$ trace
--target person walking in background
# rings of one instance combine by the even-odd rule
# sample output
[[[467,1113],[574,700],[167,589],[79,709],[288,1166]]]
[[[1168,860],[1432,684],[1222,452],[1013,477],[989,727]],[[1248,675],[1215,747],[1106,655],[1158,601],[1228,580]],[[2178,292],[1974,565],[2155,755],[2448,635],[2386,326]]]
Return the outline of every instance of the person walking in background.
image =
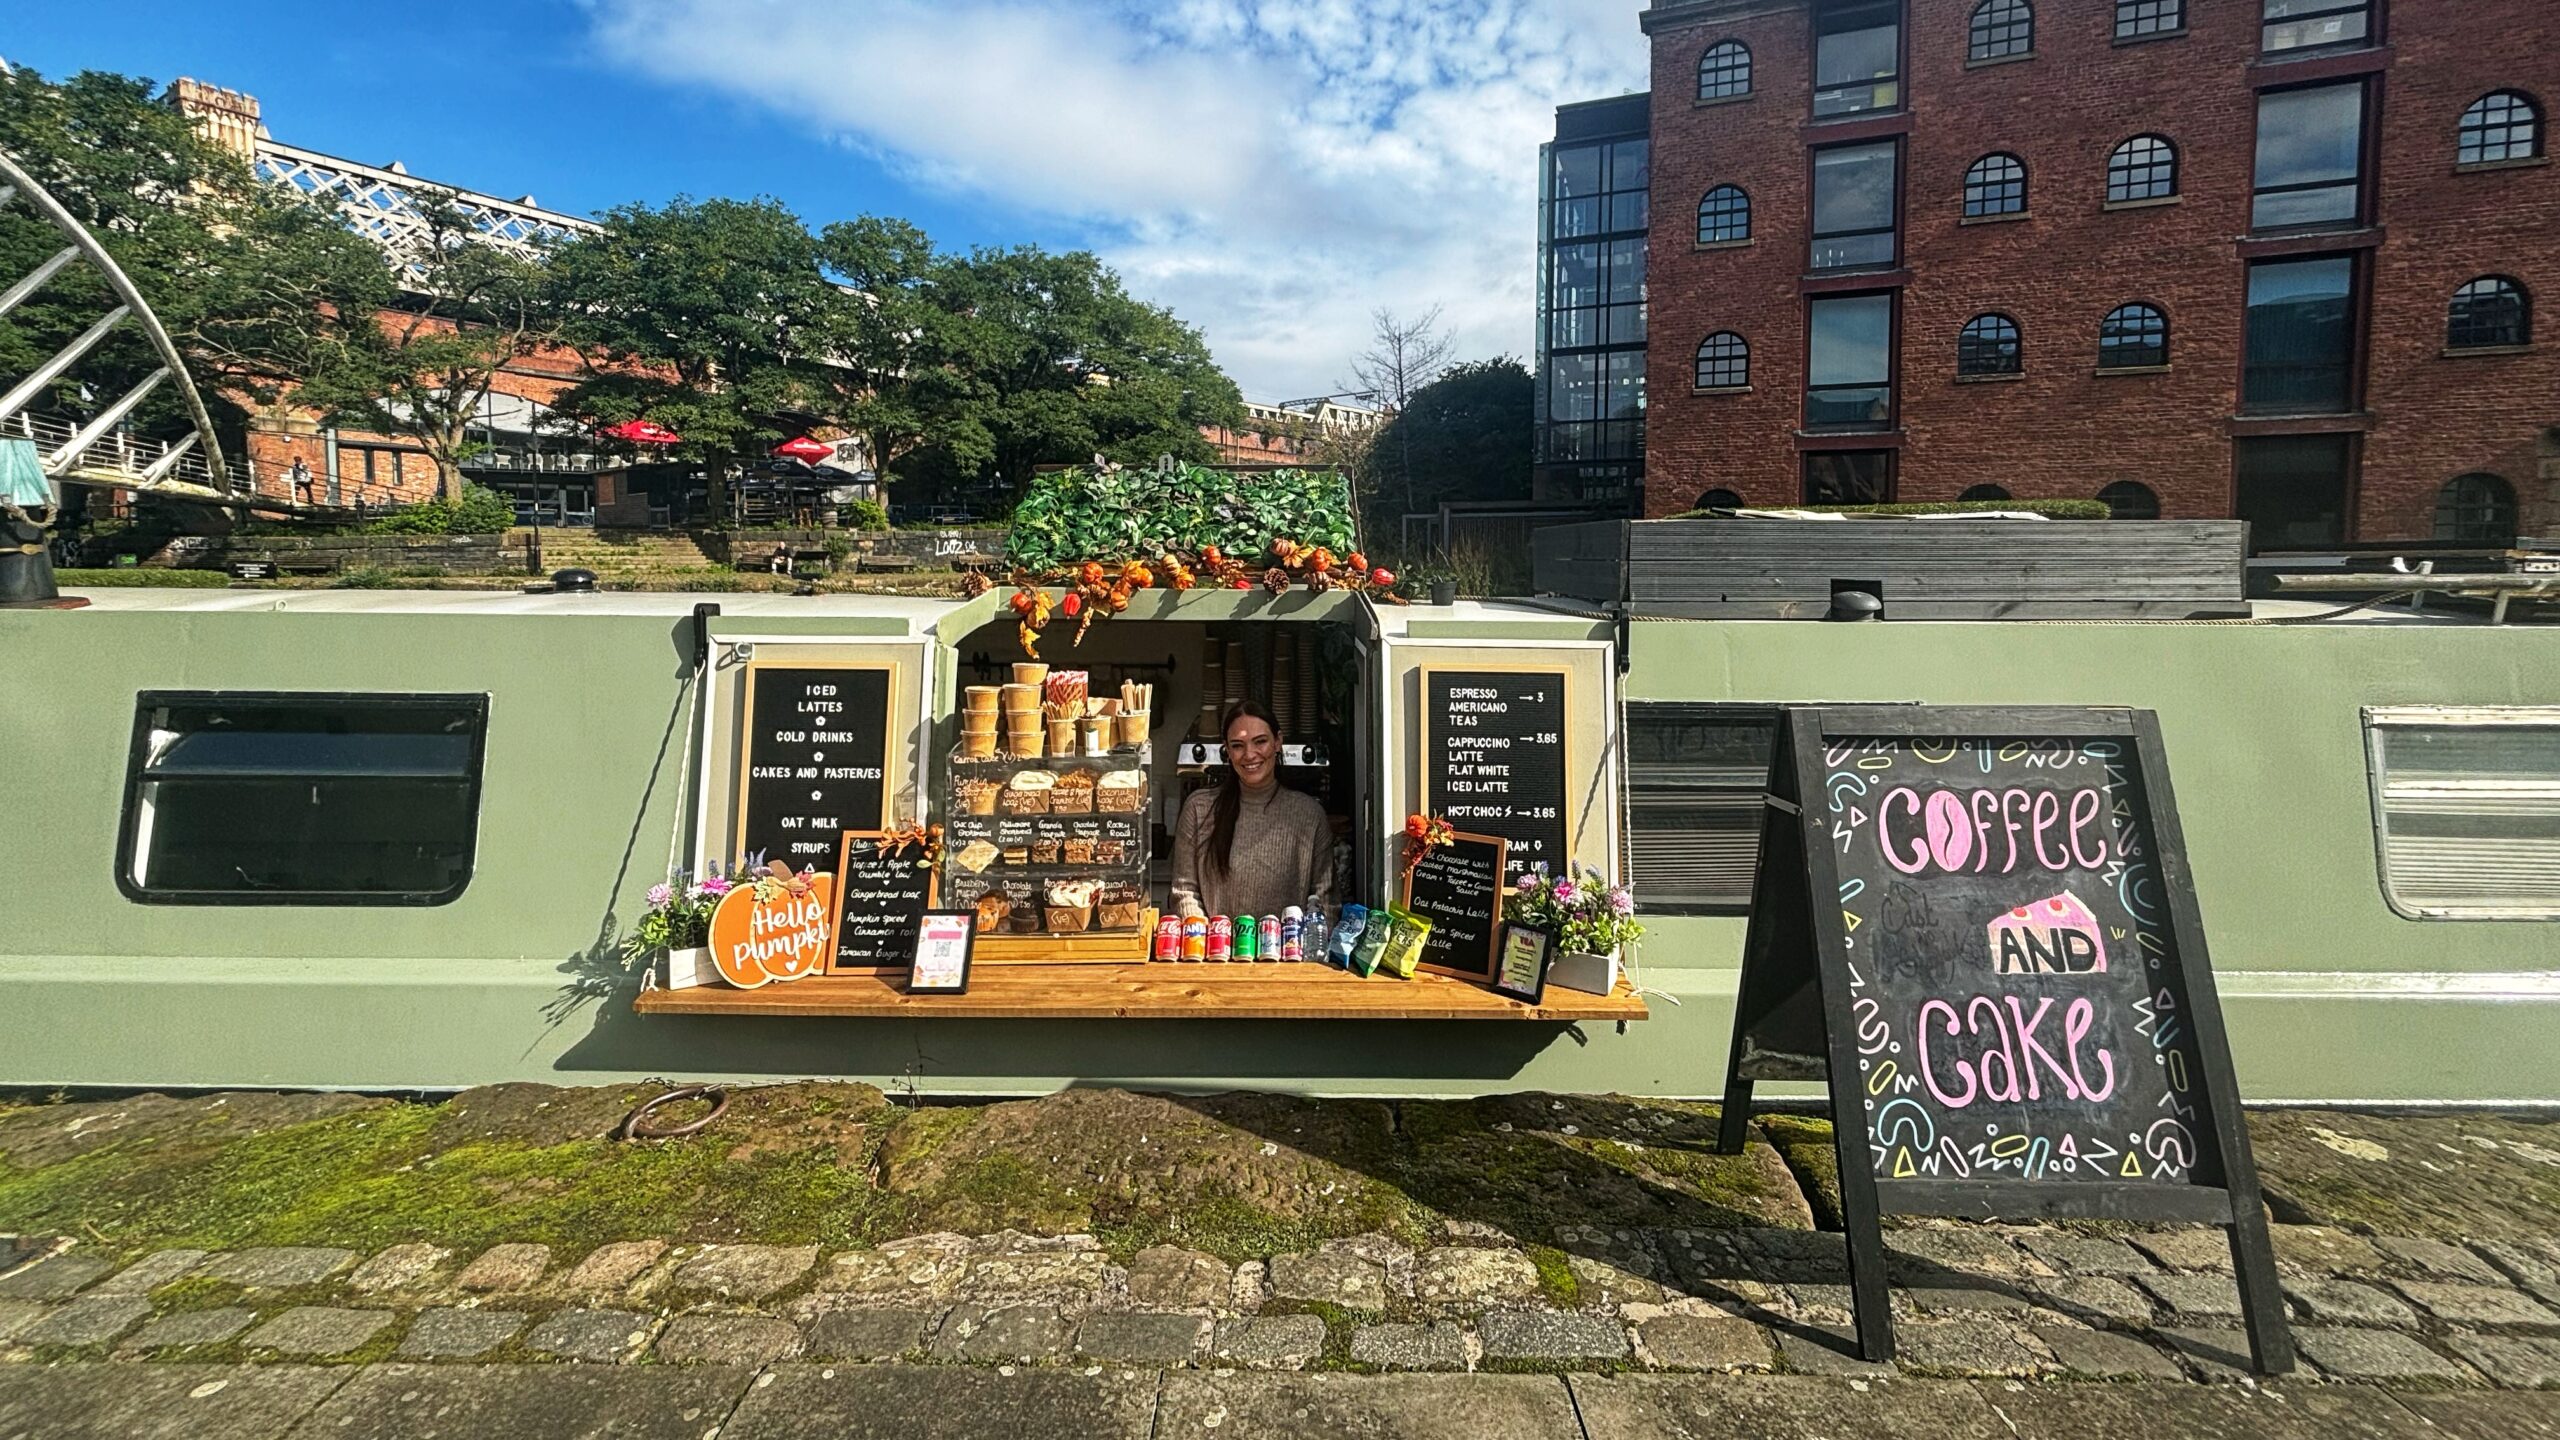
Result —
[[[296,456],[292,464],[290,475],[293,499],[299,503],[308,504],[312,499],[312,474],[304,458]]]

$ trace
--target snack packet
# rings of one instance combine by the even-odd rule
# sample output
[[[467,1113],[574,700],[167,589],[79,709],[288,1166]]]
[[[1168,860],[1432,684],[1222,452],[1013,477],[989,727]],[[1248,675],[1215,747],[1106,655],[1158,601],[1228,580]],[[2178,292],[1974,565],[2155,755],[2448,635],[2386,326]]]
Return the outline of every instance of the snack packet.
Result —
[[[1373,974],[1394,929],[1394,911],[1385,907],[1371,910],[1366,924],[1345,964],[1351,972],[1365,978]]]

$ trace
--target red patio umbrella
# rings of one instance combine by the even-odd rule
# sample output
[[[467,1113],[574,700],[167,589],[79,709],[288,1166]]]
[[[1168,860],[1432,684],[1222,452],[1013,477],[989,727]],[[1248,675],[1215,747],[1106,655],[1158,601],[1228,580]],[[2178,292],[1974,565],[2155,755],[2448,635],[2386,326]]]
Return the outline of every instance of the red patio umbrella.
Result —
[[[806,435],[802,435],[786,441],[774,447],[771,453],[776,456],[795,459],[812,464],[832,458],[835,447]]]
[[[644,419],[634,419],[603,427],[599,434],[630,443],[646,445],[674,445],[682,443],[682,437],[667,427]]]

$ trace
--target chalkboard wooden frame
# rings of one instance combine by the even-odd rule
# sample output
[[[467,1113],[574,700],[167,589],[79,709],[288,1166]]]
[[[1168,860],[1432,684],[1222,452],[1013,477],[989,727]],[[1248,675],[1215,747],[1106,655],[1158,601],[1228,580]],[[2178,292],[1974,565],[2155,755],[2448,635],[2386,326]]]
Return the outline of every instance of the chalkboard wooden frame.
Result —
[[[1507,874],[1509,842],[1505,837],[1451,830],[1453,842],[1493,846],[1495,853],[1494,913],[1488,918],[1485,964],[1481,969],[1470,969],[1425,961],[1417,961],[1417,970],[1488,985],[1498,974],[1500,933],[1503,924],[1502,899],[1508,889]],[[1412,908],[1413,879],[1421,867],[1417,865],[1406,870],[1402,876],[1400,897],[1403,908],[1409,913],[1434,918]]]
[[[841,834],[834,875],[836,886],[824,974],[833,975],[863,975],[901,972],[909,968],[906,963],[859,966],[838,964],[844,909],[847,900],[854,845],[858,842],[871,842],[872,849],[892,832],[880,830],[848,830]],[[939,865],[924,869],[926,880],[925,902],[922,913],[931,913],[940,908]]]
[[[1420,748],[1417,754],[1417,810],[1436,814],[1431,802],[1432,778],[1440,770],[1433,744],[1433,714],[1430,704],[1433,676],[1478,674],[1527,675],[1552,678],[1558,687],[1560,724],[1558,749],[1561,757],[1561,778],[1557,822],[1562,838],[1562,853],[1556,872],[1570,875],[1578,857],[1577,808],[1572,797],[1576,779],[1572,671],[1564,666],[1520,664],[1454,664],[1420,665],[1415,669]]]
[[[2294,1353],[2167,765],[2155,713],[2121,708],[1836,706],[1788,707],[1774,757],[1722,1113],[1720,1150],[1738,1154],[1746,1137],[1754,1078],[1828,1079],[1859,1351],[1870,1362],[1890,1360],[1894,1347],[1879,1219],[1884,1213],[2027,1220],[2072,1217],[2210,1224],[2227,1230],[2253,1362],[2262,1373],[2284,1374],[2294,1367]],[[2118,739],[2132,743],[2200,1069],[2197,1183],[2089,1181],[2058,1184],[2021,1180],[1878,1179],[1869,1149],[1864,1086],[1838,1080],[1859,1075],[1858,1020],[1850,994],[1849,937],[1840,904],[1840,864],[1829,834],[1805,821],[1805,809],[1824,793],[1826,746],[1835,739],[1952,737],[2021,736]]]
[[[750,819],[751,775],[755,761],[753,725],[757,685],[763,671],[814,671],[879,672],[887,677],[882,719],[883,741],[881,758],[880,811],[869,828],[886,829],[892,824],[892,810],[901,787],[895,764],[900,739],[901,687],[900,667],[895,661],[807,659],[748,660],[739,684],[740,697],[736,733],[737,762],[733,793],[733,816],[729,846],[732,861],[743,860]]]

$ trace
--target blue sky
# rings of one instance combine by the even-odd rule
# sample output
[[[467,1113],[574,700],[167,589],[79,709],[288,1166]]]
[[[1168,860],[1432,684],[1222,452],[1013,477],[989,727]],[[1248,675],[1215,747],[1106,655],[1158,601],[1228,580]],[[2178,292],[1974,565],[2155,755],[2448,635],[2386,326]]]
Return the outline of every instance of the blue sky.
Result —
[[[1645,53],[1632,0],[569,0],[404,6],[94,0],[21,9],[0,32],[0,55],[55,77],[92,67],[167,79],[183,74],[257,95],[271,133],[284,142],[376,164],[401,159],[413,174],[575,213],[678,195],[776,195],[814,225],[867,212],[905,215],[946,245],[1035,243],[1096,249],[1138,292],[1196,324],[1251,397],[1280,400],[1337,389],[1380,306],[1408,315],[1438,305],[1462,355],[1527,354],[1532,339],[1535,155],[1556,104],[1643,88]]]

